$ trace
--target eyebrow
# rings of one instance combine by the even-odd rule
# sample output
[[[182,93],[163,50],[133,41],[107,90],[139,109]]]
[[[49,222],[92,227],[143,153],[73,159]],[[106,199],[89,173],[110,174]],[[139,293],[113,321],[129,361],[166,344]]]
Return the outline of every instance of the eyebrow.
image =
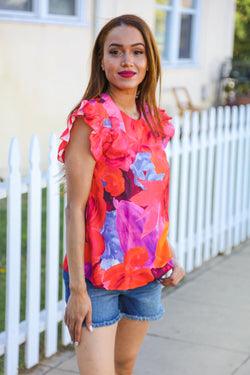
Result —
[[[116,43],[112,43],[108,46],[110,47],[114,46],[119,47],[123,47],[123,45],[121,44]],[[145,49],[145,45],[143,43],[139,42],[137,43],[135,43],[130,46],[133,47],[140,45],[144,47]]]

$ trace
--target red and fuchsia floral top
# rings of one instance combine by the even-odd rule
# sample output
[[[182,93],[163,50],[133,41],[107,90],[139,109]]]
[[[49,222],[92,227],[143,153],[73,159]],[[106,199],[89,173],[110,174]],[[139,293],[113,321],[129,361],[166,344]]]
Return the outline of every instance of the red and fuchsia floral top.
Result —
[[[64,163],[64,152],[70,138],[70,132],[75,119],[82,116],[85,122],[93,130],[90,135],[91,151],[96,161],[91,188],[86,209],[86,229],[84,259],[85,263],[85,275],[95,286],[111,290],[126,290],[142,286],[161,277],[173,267],[170,250],[168,245],[167,238],[169,223],[168,211],[169,191],[169,167],[165,151],[166,144],[174,134],[174,128],[164,110],[160,111],[165,138],[153,135],[141,112],[140,120],[134,120],[121,111],[107,94],[102,94],[101,97],[89,101],[83,100],[80,106],[68,119],[67,128],[61,136],[62,141],[59,147],[58,160]],[[67,255],[64,261],[63,268],[68,272]]]

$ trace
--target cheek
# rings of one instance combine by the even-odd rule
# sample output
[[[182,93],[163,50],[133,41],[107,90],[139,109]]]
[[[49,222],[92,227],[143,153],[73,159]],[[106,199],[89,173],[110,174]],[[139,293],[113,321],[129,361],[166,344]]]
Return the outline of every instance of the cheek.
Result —
[[[109,65],[109,66],[105,68],[105,73],[106,77],[108,80],[112,79],[115,75],[115,71],[113,67]]]
[[[145,76],[147,71],[147,63],[144,63],[144,61],[141,65],[141,69],[140,69],[141,71],[141,75]]]
[[[148,66],[147,61],[148,60],[144,59],[141,61],[140,67],[141,65],[141,69],[144,73],[144,70],[146,73],[147,69],[147,64]]]
[[[104,61],[104,65],[106,74],[113,74],[117,69],[117,65],[113,60],[109,59],[105,59]]]

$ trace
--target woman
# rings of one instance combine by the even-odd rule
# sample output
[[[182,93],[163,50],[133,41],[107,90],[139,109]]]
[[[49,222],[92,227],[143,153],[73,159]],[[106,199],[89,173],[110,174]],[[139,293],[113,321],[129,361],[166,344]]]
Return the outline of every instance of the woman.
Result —
[[[93,49],[91,77],[86,91],[80,103],[70,114],[67,128],[61,137],[58,157],[65,165],[67,188],[66,229],[67,254],[64,263],[64,275],[67,305],[65,313],[65,322],[68,326],[72,342],[75,346],[80,373],[93,375],[132,374],[136,358],[151,321],[161,318],[163,310],[160,300],[162,286],[176,285],[184,276],[184,272],[178,263],[174,249],[167,243],[168,216],[169,168],[164,150],[168,141],[175,133],[167,115],[156,107],[155,92],[160,75],[160,62],[155,41],[147,24],[141,18],[131,15],[125,15],[112,20],[100,31]],[[172,275],[167,278],[162,277],[172,270]]]

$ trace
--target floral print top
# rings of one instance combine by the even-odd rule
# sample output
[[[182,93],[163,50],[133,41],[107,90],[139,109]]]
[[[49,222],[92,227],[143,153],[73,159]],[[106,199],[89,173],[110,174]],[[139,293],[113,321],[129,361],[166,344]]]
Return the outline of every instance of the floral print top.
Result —
[[[165,150],[166,144],[174,134],[174,129],[163,109],[160,112],[165,138],[153,135],[141,112],[140,120],[134,120],[121,111],[107,94],[102,94],[100,97],[89,101],[83,100],[80,106],[68,119],[67,128],[61,136],[61,142],[58,153],[58,160],[64,163],[64,152],[70,138],[70,132],[75,119],[82,116],[85,122],[93,130],[90,135],[91,151],[96,161],[91,188],[86,209],[86,230],[84,255],[85,267],[85,275],[95,286],[111,290],[126,290],[142,286],[161,277],[173,267],[167,236],[169,224],[168,211],[169,189],[169,165],[167,161]],[[68,272],[67,255],[63,267]]]

